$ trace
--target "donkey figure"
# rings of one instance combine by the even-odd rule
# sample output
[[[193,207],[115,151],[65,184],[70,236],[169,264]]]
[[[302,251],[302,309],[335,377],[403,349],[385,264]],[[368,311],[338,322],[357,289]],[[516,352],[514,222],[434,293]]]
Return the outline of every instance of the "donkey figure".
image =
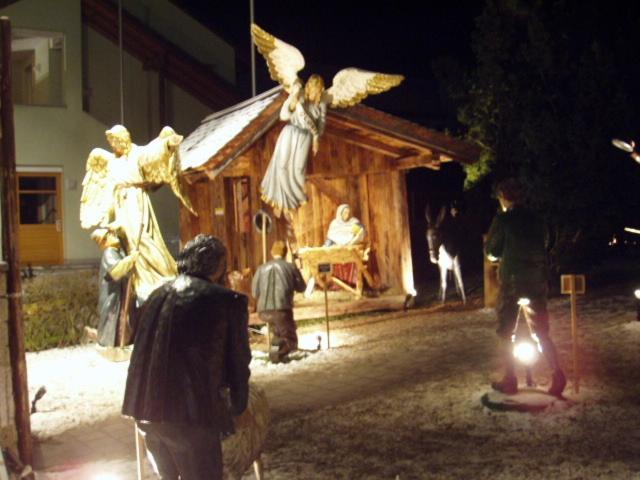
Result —
[[[457,208],[453,207],[449,216],[447,213],[447,208],[442,206],[435,221],[433,221],[429,205],[425,209],[425,215],[427,222],[426,236],[429,248],[429,254],[431,262],[438,265],[440,273],[440,286],[439,295],[442,303],[445,302],[447,286],[447,280],[448,272],[452,271],[454,276],[456,291],[466,305],[466,297],[462,278],[459,254],[459,245],[461,233],[457,225],[459,221]]]

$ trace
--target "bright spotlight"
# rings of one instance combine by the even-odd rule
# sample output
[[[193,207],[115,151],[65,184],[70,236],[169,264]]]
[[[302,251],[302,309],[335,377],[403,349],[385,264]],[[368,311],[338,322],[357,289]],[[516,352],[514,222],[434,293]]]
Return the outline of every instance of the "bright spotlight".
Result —
[[[530,304],[530,300],[527,298],[520,298],[517,303],[521,306],[527,306]]]
[[[526,341],[520,341],[514,345],[513,354],[516,359],[523,364],[528,366],[532,365],[536,362],[538,355],[538,350],[532,342]]]
[[[636,289],[634,292],[634,295],[636,299],[640,300],[640,289]]]

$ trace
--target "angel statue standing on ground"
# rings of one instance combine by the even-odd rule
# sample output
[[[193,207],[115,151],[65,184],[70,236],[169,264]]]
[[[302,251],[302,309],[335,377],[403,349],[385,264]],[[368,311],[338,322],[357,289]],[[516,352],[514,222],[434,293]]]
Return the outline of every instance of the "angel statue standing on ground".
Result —
[[[132,277],[133,286],[138,305],[142,303],[156,287],[177,275],[176,263],[167,248],[160,231],[149,196],[148,190],[166,183],[170,185],[173,191],[187,209],[195,214],[180,182],[180,163],[178,148],[183,138],[170,127],[164,127],[158,137],[145,146],[139,146],[132,143],[129,131],[123,125],[116,125],[105,132],[113,153],[100,148],[93,149],[88,157],[81,200],[80,213],[81,226],[85,229],[97,227],[120,233],[126,255],[137,252]]]
[[[315,155],[319,148],[319,140],[324,131],[327,105],[334,108],[354,106],[368,95],[381,93],[400,84],[404,77],[400,75],[392,75],[361,70],[354,68],[343,69],[334,76],[332,86],[325,90],[324,82],[319,75],[311,75],[304,87],[297,73],[305,67],[305,59],[299,50],[268,33],[253,23],[250,29],[256,46],[267,62],[271,78],[281,84],[289,95],[281,109],[280,118],[288,123],[280,133],[271,159],[261,185],[262,199],[272,206],[277,217],[283,211],[290,227],[291,223],[291,213],[300,207],[307,199],[304,190],[305,179],[309,150]]]

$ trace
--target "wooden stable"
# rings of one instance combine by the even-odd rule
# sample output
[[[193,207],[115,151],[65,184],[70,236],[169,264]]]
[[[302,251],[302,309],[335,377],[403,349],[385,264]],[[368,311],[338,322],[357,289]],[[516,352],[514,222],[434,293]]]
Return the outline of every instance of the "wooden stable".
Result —
[[[395,295],[401,299],[414,291],[405,172],[410,169],[425,167],[438,170],[442,163],[452,161],[467,163],[475,161],[479,153],[476,147],[443,134],[360,104],[348,109],[328,110],[325,133],[321,138],[319,152],[308,161],[306,191],[309,201],[294,214],[294,230],[300,247],[316,247],[324,244],[329,223],[334,219],[338,205],[347,202],[368,231],[365,240],[375,260],[375,273],[386,295]],[[287,95],[279,87],[236,106],[206,118],[196,130],[184,140],[181,150],[184,177],[188,185],[188,193],[199,217],[193,216],[183,208],[180,214],[182,243],[199,233],[209,233],[223,240],[229,249],[230,269],[255,271],[263,260],[262,238],[251,222],[255,214],[261,209],[273,216],[271,208],[261,201],[259,187],[283,124],[279,119],[279,111]],[[268,249],[275,240],[286,238],[285,222],[276,221],[267,239]]]

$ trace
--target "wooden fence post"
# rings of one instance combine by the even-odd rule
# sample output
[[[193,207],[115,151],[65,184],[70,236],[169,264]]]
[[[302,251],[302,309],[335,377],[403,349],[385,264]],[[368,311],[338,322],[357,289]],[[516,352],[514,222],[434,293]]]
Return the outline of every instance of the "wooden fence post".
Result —
[[[21,461],[27,465],[32,465],[33,458],[26,362],[25,356],[22,305],[22,290],[19,263],[18,232],[18,209],[14,120],[11,77],[11,25],[8,17],[0,17],[0,28],[2,56],[0,87],[0,116],[2,139],[1,189],[3,193],[2,202],[2,229],[3,253],[8,266],[7,285],[7,293],[9,309],[9,345],[11,361],[16,426],[18,433],[18,447]]]

